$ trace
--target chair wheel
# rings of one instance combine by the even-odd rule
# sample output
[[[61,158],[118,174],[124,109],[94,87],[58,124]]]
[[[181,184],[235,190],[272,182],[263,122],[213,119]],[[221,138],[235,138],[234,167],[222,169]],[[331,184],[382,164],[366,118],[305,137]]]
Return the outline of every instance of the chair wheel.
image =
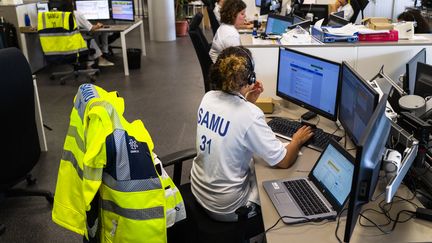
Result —
[[[51,80],[55,80],[55,76],[54,75],[50,75],[49,79]]]
[[[96,82],[96,78],[94,77],[90,77],[90,81],[91,83],[95,83]]]
[[[100,72],[101,71],[96,71],[95,74],[97,76],[99,76]]]
[[[62,85],[65,85],[66,81],[65,83],[65,80],[63,80],[59,83]]]

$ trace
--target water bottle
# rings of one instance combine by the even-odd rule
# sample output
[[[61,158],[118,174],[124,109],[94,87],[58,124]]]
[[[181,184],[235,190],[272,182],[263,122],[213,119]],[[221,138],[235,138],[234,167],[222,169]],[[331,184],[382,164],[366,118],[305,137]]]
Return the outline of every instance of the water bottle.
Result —
[[[259,25],[258,19],[258,15],[256,14],[255,13],[253,24],[253,30],[252,34],[255,38],[257,36],[257,32]]]
[[[31,26],[31,23],[29,15],[26,13],[25,12],[24,18],[25,22],[25,26]]]

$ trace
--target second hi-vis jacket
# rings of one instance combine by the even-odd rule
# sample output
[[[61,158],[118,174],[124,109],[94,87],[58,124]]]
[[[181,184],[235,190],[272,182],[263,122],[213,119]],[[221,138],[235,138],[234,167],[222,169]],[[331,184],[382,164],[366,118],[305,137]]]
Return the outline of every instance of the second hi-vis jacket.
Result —
[[[72,13],[68,12],[51,11],[49,12],[38,12],[38,31],[42,49],[45,55],[67,55],[78,54],[79,52],[87,50],[87,45],[77,27],[76,22]]]
[[[70,126],[65,141],[63,155],[60,164],[52,215],[53,221],[64,227],[88,238],[89,233],[96,232],[94,228],[88,228],[86,221],[86,212],[90,210],[90,205],[93,200],[99,200],[99,214],[97,226],[101,242],[166,242],[166,228],[186,217],[183,201],[182,197],[170,178],[163,169],[159,161],[154,160],[152,139],[140,119],[130,123],[123,118],[124,106],[123,99],[118,97],[115,92],[108,92],[92,84],[84,84],[79,87],[70,118]],[[99,192],[100,198],[94,198]]]

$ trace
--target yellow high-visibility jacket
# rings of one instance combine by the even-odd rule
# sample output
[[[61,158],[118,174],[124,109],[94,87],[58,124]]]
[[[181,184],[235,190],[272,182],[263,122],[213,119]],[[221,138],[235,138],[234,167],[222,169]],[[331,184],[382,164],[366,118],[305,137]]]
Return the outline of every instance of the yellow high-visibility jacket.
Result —
[[[49,11],[51,12],[38,12],[38,33],[44,55],[65,55],[78,54],[79,52],[87,50],[87,45],[78,29],[74,16],[71,12]]]
[[[70,118],[70,126],[65,141],[63,155],[60,164],[52,215],[53,221],[66,228],[82,235],[88,239],[88,234],[97,231],[87,226],[86,221],[86,212],[90,210],[90,203],[94,200],[99,200],[99,214],[97,226],[101,242],[166,242],[166,228],[186,217],[183,200],[177,188],[158,162],[154,161],[152,150],[154,145],[150,136],[140,119],[130,123],[123,118],[124,106],[123,99],[118,97],[115,92],[108,92],[92,84],[84,84],[79,87]],[[94,198],[99,191],[100,198]]]

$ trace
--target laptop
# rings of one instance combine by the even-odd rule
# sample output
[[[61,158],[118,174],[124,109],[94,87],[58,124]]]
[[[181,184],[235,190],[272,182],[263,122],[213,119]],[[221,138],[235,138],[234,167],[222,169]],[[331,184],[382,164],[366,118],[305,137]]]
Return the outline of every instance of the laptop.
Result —
[[[347,152],[335,141],[331,141],[321,154],[313,168],[308,176],[304,178],[272,180],[263,182],[263,187],[270,198],[278,213],[282,218],[283,222],[287,224],[292,224],[323,219],[335,219],[338,214],[342,209],[348,198],[351,188],[354,170],[354,158]],[[303,197],[310,194],[310,200]]]

